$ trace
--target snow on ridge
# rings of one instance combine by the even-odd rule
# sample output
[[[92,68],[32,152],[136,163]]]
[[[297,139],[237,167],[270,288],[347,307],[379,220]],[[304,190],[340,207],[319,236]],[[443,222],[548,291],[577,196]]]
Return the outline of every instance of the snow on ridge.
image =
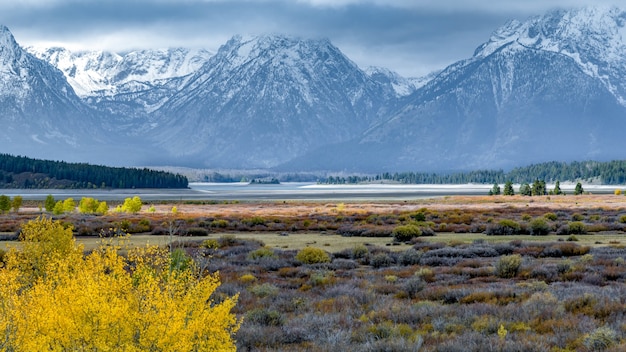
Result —
[[[113,95],[117,93],[117,87],[133,81],[146,82],[152,83],[163,79],[179,77],[189,74],[197,69],[212,56],[211,52],[205,50],[173,49],[164,49],[133,51],[121,55],[116,53],[103,51],[82,51],[72,52],[63,48],[47,48],[29,47],[25,49],[38,58],[47,61],[62,71],[77,94],[82,97],[105,95]]]
[[[494,32],[488,41],[477,48],[473,59],[480,59],[488,56],[503,47],[512,43],[516,43],[528,48],[558,53],[568,56],[574,60],[587,75],[601,80],[607,88],[626,107],[626,86],[623,79],[611,80],[610,76],[616,76],[626,78],[626,63],[624,59],[626,55],[626,12],[614,6],[591,6],[572,10],[554,10],[544,15],[531,17],[524,22],[514,20],[509,22]],[[599,74],[603,71],[613,71],[611,75]]]

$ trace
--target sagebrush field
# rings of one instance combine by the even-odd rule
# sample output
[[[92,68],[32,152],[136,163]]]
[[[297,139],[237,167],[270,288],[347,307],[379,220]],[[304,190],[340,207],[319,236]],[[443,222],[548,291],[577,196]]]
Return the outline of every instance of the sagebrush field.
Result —
[[[219,272],[221,283],[213,295],[216,302],[240,294],[233,310],[244,321],[234,337],[239,351],[621,351],[626,349],[626,197],[617,195],[531,197],[449,197],[419,201],[339,203],[310,202],[202,203],[154,204],[152,210],[131,214],[110,213],[106,215],[65,214],[54,217],[72,226],[79,241],[96,241],[100,237],[130,232],[136,246],[149,242],[183,249],[206,275]],[[0,230],[9,236],[20,229],[20,224],[39,215],[35,206],[1,216]]]

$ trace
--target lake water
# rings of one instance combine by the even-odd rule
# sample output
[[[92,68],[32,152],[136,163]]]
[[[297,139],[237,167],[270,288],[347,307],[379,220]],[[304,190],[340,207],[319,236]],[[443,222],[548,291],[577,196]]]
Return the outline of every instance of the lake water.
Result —
[[[24,189],[1,189],[0,194],[11,196],[20,195],[27,200],[44,200],[48,194],[52,194],[57,200],[71,197],[78,200],[83,197],[90,197],[105,201],[120,200],[137,195],[146,201],[157,200],[308,200],[323,200],[327,199],[338,200],[384,200],[399,199],[403,200],[453,195],[487,195],[492,185],[473,184],[451,185],[399,185],[379,184],[357,185],[320,185],[312,183],[295,183],[270,184],[266,185],[239,183],[190,183],[189,189],[122,189],[102,190],[98,189],[88,190]],[[620,186],[584,185],[584,189],[593,193],[611,193]],[[561,184],[561,188],[567,192],[573,191],[575,185]],[[551,190],[552,185],[546,187]]]

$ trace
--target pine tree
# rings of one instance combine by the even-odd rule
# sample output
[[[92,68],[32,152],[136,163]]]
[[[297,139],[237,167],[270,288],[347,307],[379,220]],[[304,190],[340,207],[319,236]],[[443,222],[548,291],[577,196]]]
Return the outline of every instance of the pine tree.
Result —
[[[55,206],[56,202],[53,196],[49,194],[46,198],[45,201],[44,206],[46,211],[48,212],[52,212]]]
[[[527,183],[523,183],[520,187],[520,194],[526,196],[530,196],[532,195],[532,191],[530,185]]]
[[[576,195],[580,195],[584,193],[584,191],[581,183],[579,182],[578,182],[575,187],[574,194]]]
[[[503,194],[509,196],[511,196],[515,194],[513,187],[513,185],[511,181],[507,181],[504,186],[504,189]]]
[[[500,186],[496,183],[495,182],[489,194],[492,195],[499,195],[501,194],[501,190]]]
[[[8,212],[11,208],[11,198],[5,195],[0,195],[0,213],[4,213]]]

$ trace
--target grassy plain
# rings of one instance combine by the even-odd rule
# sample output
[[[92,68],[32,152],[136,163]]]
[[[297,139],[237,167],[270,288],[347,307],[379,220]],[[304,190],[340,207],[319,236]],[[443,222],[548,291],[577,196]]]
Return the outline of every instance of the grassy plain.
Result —
[[[470,196],[382,202],[228,202],[208,204],[200,202],[158,203],[152,213],[145,207],[139,214],[110,214],[102,216],[66,214],[57,218],[73,225],[80,241],[91,247],[101,241],[98,236],[130,231],[130,245],[169,245],[169,233],[175,234],[173,246],[184,250],[205,273],[219,272],[222,283],[213,299],[240,294],[235,311],[244,321],[236,337],[238,350],[247,351],[618,351],[626,350],[626,197],[613,195],[565,196],[541,197]],[[22,222],[40,215],[36,207],[0,216],[0,232],[14,233]],[[405,243],[393,245],[393,228],[410,224],[420,227],[423,235]],[[317,247],[328,253],[327,260],[306,263],[295,258],[304,247]],[[513,224],[514,234],[496,236],[511,229],[502,224]],[[178,213],[170,212],[175,204]]]

